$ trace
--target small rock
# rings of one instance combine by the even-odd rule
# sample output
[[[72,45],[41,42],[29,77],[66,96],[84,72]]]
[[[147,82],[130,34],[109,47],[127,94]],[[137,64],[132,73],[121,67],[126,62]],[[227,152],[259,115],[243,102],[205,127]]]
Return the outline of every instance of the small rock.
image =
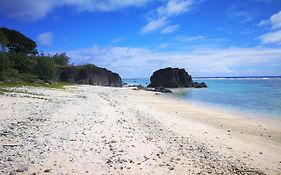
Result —
[[[51,168],[49,169],[44,170],[45,173],[47,173],[51,171],[52,169]]]
[[[16,171],[11,171],[9,175],[16,175],[17,174]]]
[[[18,168],[20,169],[17,169],[17,172],[23,172],[28,170],[28,165],[22,165]]]
[[[13,161],[13,159],[9,157],[8,157],[7,161]]]
[[[174,170],[174,168],[172,167],[167,168],[170,170]]]

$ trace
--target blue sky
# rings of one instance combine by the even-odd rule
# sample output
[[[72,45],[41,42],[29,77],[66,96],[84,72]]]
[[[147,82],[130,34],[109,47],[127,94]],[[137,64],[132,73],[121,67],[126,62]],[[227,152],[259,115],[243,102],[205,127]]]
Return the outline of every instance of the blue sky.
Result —
[[[123,78],[148,77],[157,69],[169,66],[185,68],[192,76],[234,76],[257,75],[281,75],[281,0],[275,0],[155,0],[58,0],[0,0],[0,25],[20,31],[38,43],[38,50],[52,54],[56,52],[64,52],[71,57],[71,63],[78,64],[92,63],[119,73]]]

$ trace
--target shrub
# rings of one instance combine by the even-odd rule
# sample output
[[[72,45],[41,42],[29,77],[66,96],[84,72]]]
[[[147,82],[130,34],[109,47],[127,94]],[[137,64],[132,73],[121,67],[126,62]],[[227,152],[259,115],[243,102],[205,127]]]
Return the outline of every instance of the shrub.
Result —
[[[53,61],[54,59],[55,64],[62,66],[64,66],[68,65],[69,59],[69,57],[64,53],[58,54],[58,53],[52,56]]]
[[[41,56],[37,58],[36,75],[38,75],[39,78],[46,81],[49,80],[55,80],[55,75],[56,71],[55,66],[53,59],[49,59],[51,58],[47,56]]]

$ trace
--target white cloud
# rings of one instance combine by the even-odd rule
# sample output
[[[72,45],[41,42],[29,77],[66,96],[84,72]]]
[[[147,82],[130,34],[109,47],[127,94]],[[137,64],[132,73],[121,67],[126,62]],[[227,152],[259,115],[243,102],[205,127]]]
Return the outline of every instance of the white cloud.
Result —
[[[260,38],[262,44],[268,44],[272,43],[279,44],[280,46],[281,42],[281,30],[274,32],[270,32],[259,37],[259,40]]]
[[[39,45],[44,46],[50,46],[53,42],[53,33],[51,32],[47,32],[39,34],[38,39],[38,41]]]
[[[280,45],[281,43],[281,30],[277,30],[279,31],[271,32],[267,33],[259,37],[258,39],[260,39],[262,44],[276,44]],[[262,20],[259,24],[259,26],[270,25],[272,30],[277,29],[281,29],[281,11],[277,12],[279,13],[274,14],[269,18],[271,19],[266,20]]]
[[[154,18],[150,18],[145,26],[141,28],[141,34],[146,34],[155,31],[164,27],[169,23],[167,22],[171,17],[180,15],[186,12],[190,9],[194,2],[193,0],[169,0],[166,4],[157,8],[155,14],[156,12],[156,16]],[[173,25],[175,26],[169,26],[164,29],[163,29],[161,33],[167,33],[175,31],[178,27],[175,27],[178,25]],[[151,28],[154,30],[145,30],[147,32],[143,32],[145,28]],[[160,24],[161,21],[161,26]]]
[[[172,25],[165,27],[161,32],[161,33],[166,34],[171,33],[177,30],[178,28],[179,30],[179,25]]]
[[[258,24],[261,26],[267,25],[271,25],[272,30],[273,29],[277,29],[281,28],[281,11],[277,12],[279,13],[274,14],[270,17],[271,18],[267,20],[263,20]]]
[[[201,35],[192,36],[180,35],[176,37],[176,39],[182,42],[191,42],[205,39],[205,37]]]
[[[65,52],[70,56],[72,61],[77,64],[90,63],[96,64],[99,66],[105,67],[119,73],[123,77],[148,77],[157,69],[170,66],[175,67],[182,67],[187,69],[193,76],[236,75],[249,75],[249,69],[252,67],[266,68],[265,72],[259,74],[272,74],[270,66],[277,63],[281,68],[281,48],[264,48],[259,47],[249,48],[227,48],[223,49],[215,48],[206,48],[173,52],[166,51],[164,52],[141,48],[119,47],[103,47],[95,46],[92,48]],[[275,72],[275,74],[280,74],[280,72]]]
[[[161,28],[166,25],[166,19],[164,18],[160,18],[155,20],[149,21],[145,26],[144,25],[141,29],[140,33],[142,34],[146,34],[154,31],[159,29],[160,28]]]
[[[121,9],[129,7],[139,7],[144,5],[154,0],[97,0],[0,0],[0,11],[6,16],[26,21],[34,21],[46,16],[53,10],[56,8],[64,6],[74,7],[77,11],[88,11],[92,12],[101,11],[112,11]]]
[[[164,6],[162,6],[157,9],[157,12],[159,16],[163,16],[167,17],[180,15],[181,14],[189,10],[189,9],[193,3],[193,1],[191,0],[171,0]]]

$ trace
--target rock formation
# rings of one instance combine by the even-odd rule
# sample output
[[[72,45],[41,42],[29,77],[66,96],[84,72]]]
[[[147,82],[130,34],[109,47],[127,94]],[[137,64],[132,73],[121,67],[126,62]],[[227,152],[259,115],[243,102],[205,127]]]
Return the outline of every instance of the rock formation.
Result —
[[[169,68],[162,69],[155,71],[151,77],[150,76],[150,81],[151,83],[147,86],[156,88],[157,87],[174,88],[178,88],[191,87],[200,88],[207,87],[207,86],[204,82],[200,83],[196,82],[193,82],[191,75],[188,74],[185,70],[185,69],[174,68],[168,67]]]
[[[94,65],[91,65],[87,64],[89,65],[75,66],[69,66],[61,67],[59,70],[59,77],[60,81],[73,83],[82,84],[97,85],[104,86],[121,87],[122,85],[122,81],[120,76],[116,73],[114,73],[104,68],[101,68]]]

